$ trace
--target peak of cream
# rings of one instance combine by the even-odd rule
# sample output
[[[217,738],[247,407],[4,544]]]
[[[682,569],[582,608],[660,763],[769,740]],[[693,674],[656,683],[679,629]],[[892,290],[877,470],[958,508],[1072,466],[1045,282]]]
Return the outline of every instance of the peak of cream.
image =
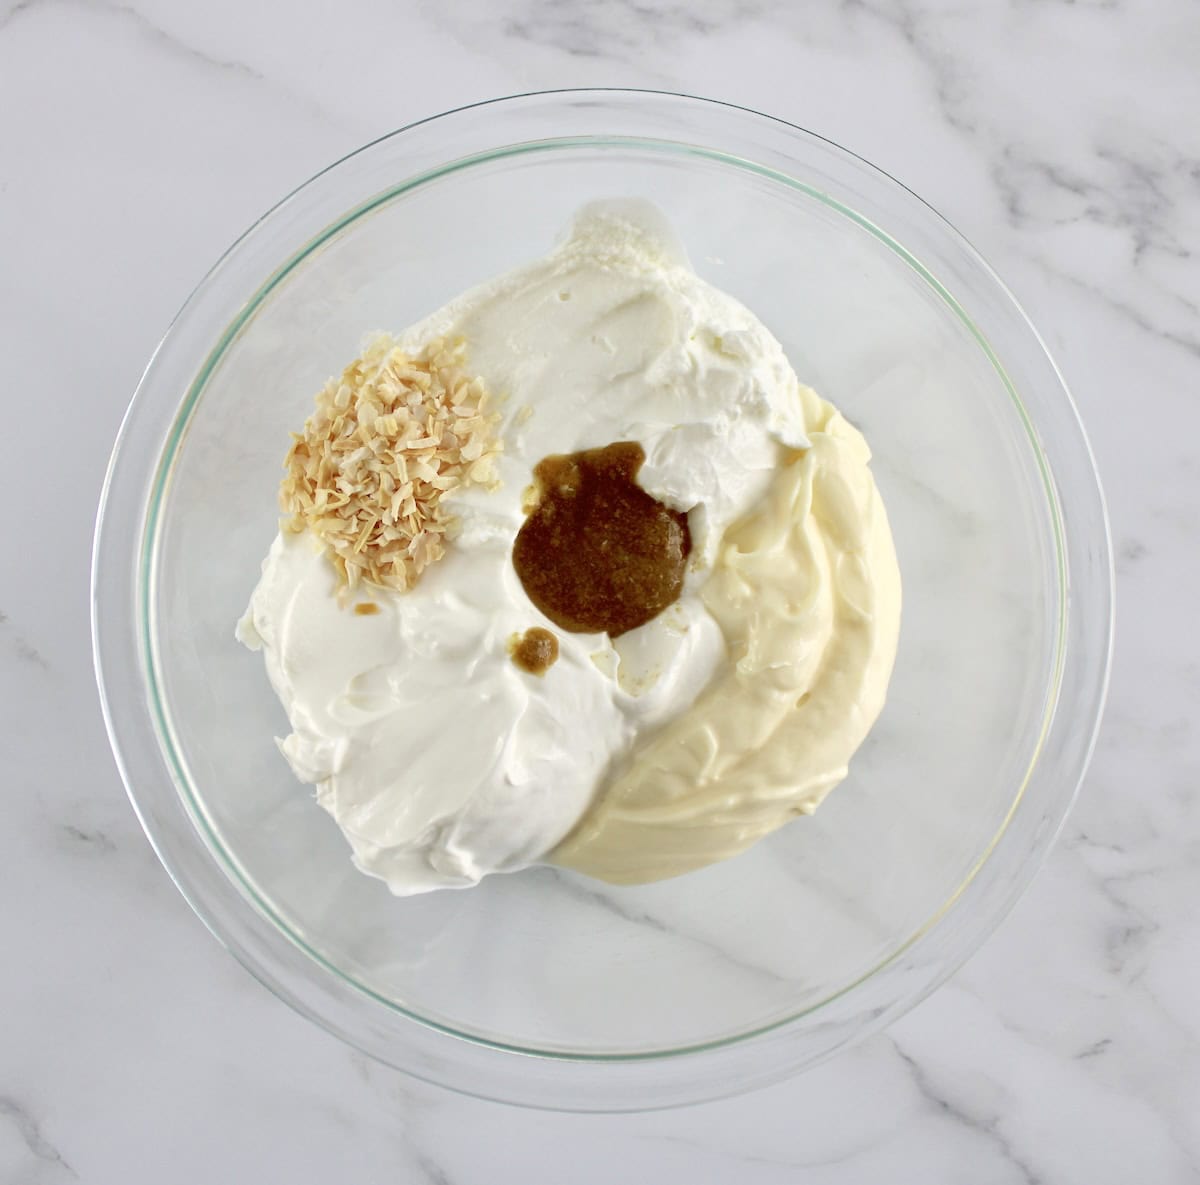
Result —
[[[299,778],[317,785],[317,797],[347,835],[357,864],[401,894],[472,884],[484,875],[536,863],[577,829],[631,773],[647,740],[686,716],[706,689],[725,686],[739,656],[728,653],[729,622],[710,606],[708,592],[728,529],[769,499],[784,462],[809,446],[805,416],[824,405],[799,384],[778,343],[746,308],[698,279],[659,213],[643,202],[589,205],[550,256],[469,291],[397,338],[412,353],[439,336],[466,342],[466,369],[483,380],[500,414],[499,488],[456,490],[446,497],[460,523],[445,556],[406,593],[376,593],[379,612],[364,617],[338,606],[332,568],[308,535],[276,538],[238,635],[263,651],[269,676],[293,730],[280,746]],[[544,456],[600,447],[622,439],[640,443],[647,454],[637,480],[652,496],[689,515],[693,557],[681,599],[658,617],[618,639],[558,631],[529,602],[512,567],[511,554],[533,468]],[[551,629],[559,640],[559,658],[542,677],[520,670],[509,657],[510,639],[535,625]],[[865,450],[846,462],[865,471]]]

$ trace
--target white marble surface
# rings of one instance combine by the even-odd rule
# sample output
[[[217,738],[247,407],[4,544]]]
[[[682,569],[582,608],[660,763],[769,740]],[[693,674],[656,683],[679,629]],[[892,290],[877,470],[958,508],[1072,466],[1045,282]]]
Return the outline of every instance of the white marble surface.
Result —
[[[6,368],[5,562],[0,568],[0,759],[4,772],[0,852],[0,1182],[394,1181],[462,1185],[514,1182],[875,1183],[1181,1182],[1200,1179],[1200,662],[1194,635],[1200,528],[1200,14],[1190,0],[861,0],[793,5],[782,0],[394,0],[299,6],[261,0],[0,0],[0,353]],[[765,109],[825,133],[899,176],[965,230],[1012,285],[1046,335],[1079,399],[1107,486],[1118,561],[1120,623],[1110,706],[1095,762],[1065,836],[1032,891],[981,953],[949,984],[890,1031],[799,1080],[731,1102],[642,1117],[545,1116],[453,1097],[370,1063],[279,1005],[226,955],[189,913],[140,833],[109,757],[91,676],[86,578],[93,509],[110,442],[145,359],[192,284],[227,243],[276,197],[346,150],[413,118],[502,92],[576,84],[676,87]]]

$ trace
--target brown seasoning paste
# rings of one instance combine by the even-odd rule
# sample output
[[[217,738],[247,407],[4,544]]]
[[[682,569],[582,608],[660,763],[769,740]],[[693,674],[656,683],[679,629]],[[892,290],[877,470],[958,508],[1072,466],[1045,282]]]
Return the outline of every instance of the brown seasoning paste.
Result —
[[[681,591],[691,544],[686,515],[662,504],[637,485],[635,478],[646,457],[642,446],[635,442],[618,442],[600,448],[544,458],[534,469],[539,498],[514,541],[513,565],[529,598],[550,620],[568,632],[605,632],[614,638],[651,620],[677,599]]]
[[[531,627],[522,635],[514,635],[509,648],[514,664],[522,670],[535,675],[543,675],[558,658],[559,647],[557,637],[551,632],[541,627]]]

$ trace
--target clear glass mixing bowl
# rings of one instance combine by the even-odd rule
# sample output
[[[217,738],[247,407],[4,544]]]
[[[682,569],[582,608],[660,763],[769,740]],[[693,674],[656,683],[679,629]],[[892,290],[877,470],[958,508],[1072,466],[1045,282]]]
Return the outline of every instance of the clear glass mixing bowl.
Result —
[[[892,1020],[931,990],[974,950],[1026,886],[1064,820],[1091,750],[1104,693],[1111,634],[1111,562],[1102,498],[1084,435],[1060,376],[1019,306],[973,249],[926,204],[875,168],[822,138],[754,112],[688,97],[628,91],[571,91],[517,97],[451,112],[388,136],[334,165],[279,204],[230,249],[190,297],[148,367],[116,444],[102,502],[94,562],[94,647],[112,742],[133,803],[163,863],[202,920],[265,985],[316,1022],[384,1062],[465,1092],[539,1106],[603,1110],[665,1106],[734,1092],[796,1071]],[[354,869],[339,830],[291,774],[272,741],[287,725],[257,657],[234,642],[234,631],[276,527],[281,456],[321,383],[355,354],[365,331],[406,326],[471,284],[544,253],[581,203],[609,196],[646,196],[667,212],[701,274],[754,309],[783,343],[798,372],[865,430],[894,530],[906,590],[900,649],[887,708],[844,783],[820,810],[726,864],[655,886],[616,889],[549,868],[491,878],[476,889],[401,900]]]

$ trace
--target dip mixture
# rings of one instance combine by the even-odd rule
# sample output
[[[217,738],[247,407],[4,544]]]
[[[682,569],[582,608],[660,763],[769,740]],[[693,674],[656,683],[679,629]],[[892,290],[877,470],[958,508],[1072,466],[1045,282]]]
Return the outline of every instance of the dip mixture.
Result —
[[[261,653],[293,730],[279,748],[348,837],[356,864],[402,894],[473,884],[486,874],[550,861],[617,884],[669,878],[734,855],[795,816],[811,813],[838,781],[882,708],[898,640],[901,579],[863,436],[796,376],[776,340],[744,306],[699,279],[659,213],[645,202],[603,202],[584,208],[564,242],[547,257],[470,291],[395,338],[380,336],[318,396],[317,409],[293,444],[280,497],[285,514],[237,636]]]

